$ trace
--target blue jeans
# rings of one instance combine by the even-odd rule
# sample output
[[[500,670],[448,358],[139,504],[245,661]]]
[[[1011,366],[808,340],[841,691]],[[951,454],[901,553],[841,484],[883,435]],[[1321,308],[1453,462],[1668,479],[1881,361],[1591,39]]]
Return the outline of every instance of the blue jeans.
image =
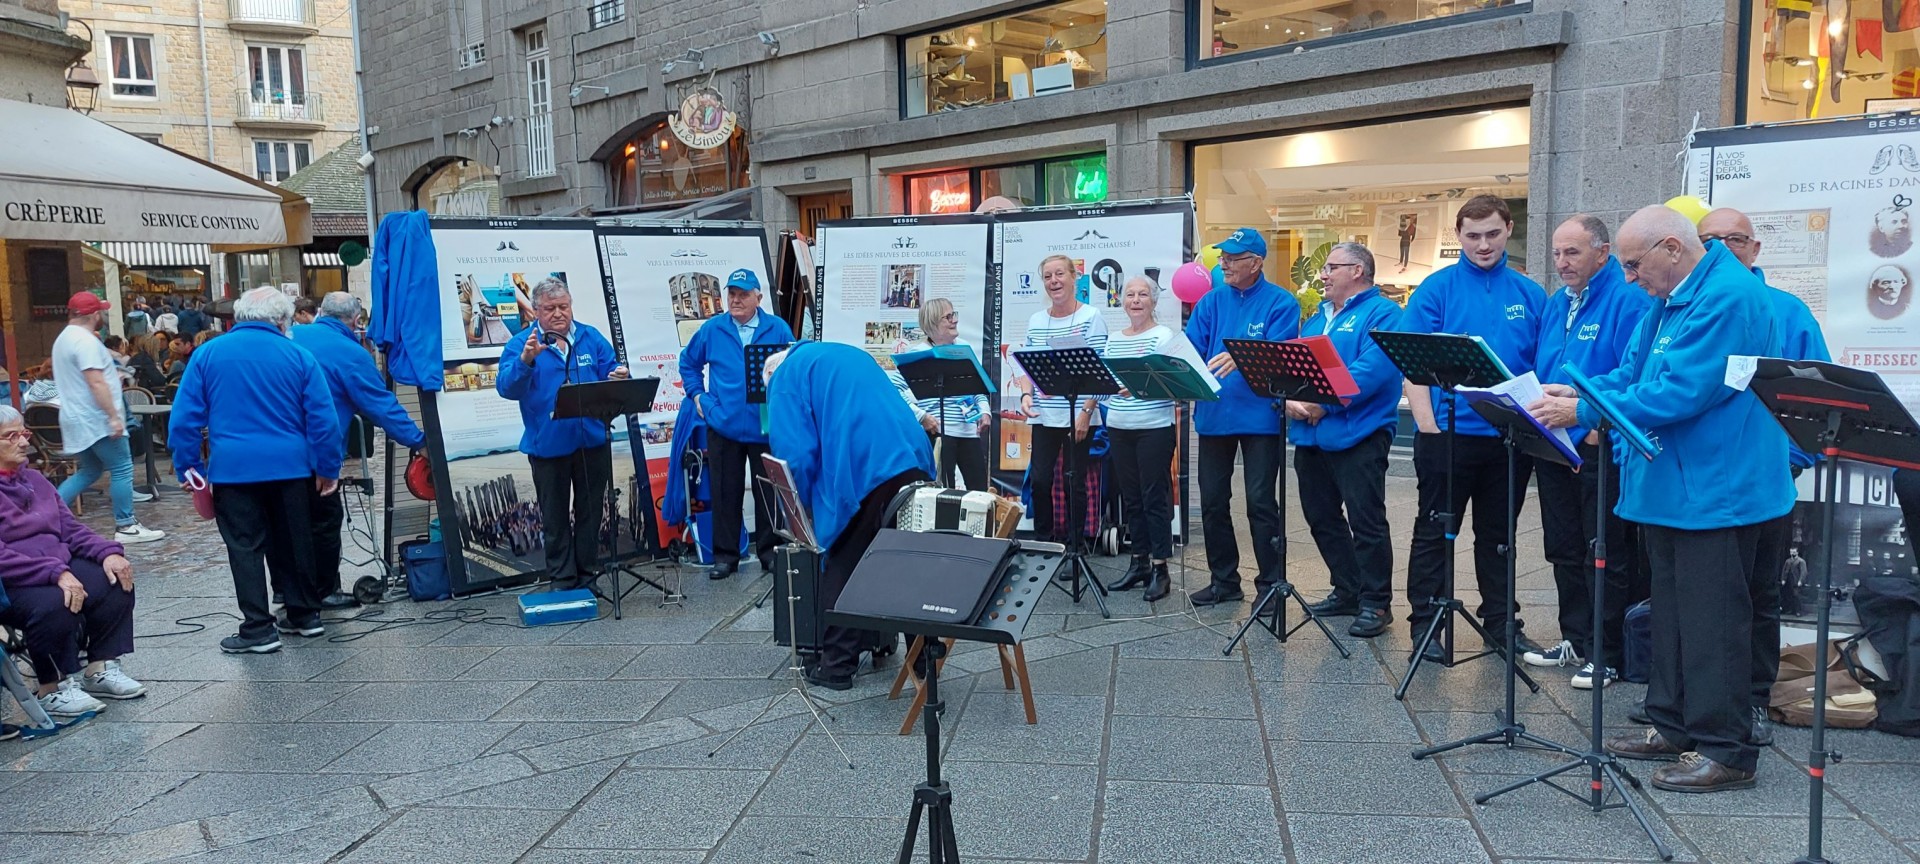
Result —
[[[136,523],[133,507],[133,481],[134,473],[128,436],[103,438],[77,454],[78,470],[57,487],[62,503],[68,506],[85,490],[93,485],[104,472],[110,476],[109,489],[116,525],[122,527]]]

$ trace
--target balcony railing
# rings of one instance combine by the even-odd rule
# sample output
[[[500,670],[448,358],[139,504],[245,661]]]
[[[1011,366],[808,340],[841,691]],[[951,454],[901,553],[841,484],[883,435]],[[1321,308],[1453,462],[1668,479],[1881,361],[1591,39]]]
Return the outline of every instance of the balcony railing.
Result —
[[[242,89],[237,93],[235,118],[238,123],[299,125],[321,125],[325,123],[324,102],[320,93],[300,91],[270,91],[257,89]]]
[[[528,116],[526,125],[527,151],[527,177],[545,177],[555,173],[552,115],[547,111]]]
[[[229,0],[229,19],[231,24],[310,30],[317,29],[315,5],[314,0]]]
[[[622,21],[625,16],[625,0],[606,0],[589,7],[588,12],[590,30],[596,30]]]

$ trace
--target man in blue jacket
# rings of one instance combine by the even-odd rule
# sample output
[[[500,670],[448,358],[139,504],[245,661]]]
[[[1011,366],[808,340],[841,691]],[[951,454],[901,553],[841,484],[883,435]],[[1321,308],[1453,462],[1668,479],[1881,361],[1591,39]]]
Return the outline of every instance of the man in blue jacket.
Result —
[[[572,299],[566,282],[550,275],[534,285],[530,294],[535,322],[510,338],[499,362],[495,388],[502,397],[519,403],[524,429],[519,449],[528,456],[541,515],[546,569],[555,589],[570,589],[590,581],[598,563],[598,541],[612,469],[610,444],[605,423],[590,418],[552,419],[559,390],[564,385],[627,378],[627,368],[619,364],[614,347],[595,327],[574,321]]]
[[[1508,538],[1507,510],[1511,497],[1516,514],[1523,502],[1532,459],[1521,455],[1514,485],[1508,487],[1505,451],[1496,429],[1468,407],[1463,397],[1448,398],[1441,390],[1407,383],[1404,388],[1417,428],[1414,453],[1419,503],[1409,558],[1407,587],[1413,636],[1420,639],[1438,609],[1428,601],[1442,593],[1451,556],[1446,535],[1457,533],[1465,510],[1471,504],[1475,570],[1481,603],[1477,614],[1495,641],[1504,640],[1507,619],[1519,611],[1508,606],[1508,578],[1502,549]],[[1409,332],[1480,336],[1514,376],[1532,370],[1545,295],[1540,286],[1508,265],[1506,249],[1514,228],[1508,204],[1494,195],[1480,195],[1468,200],[1456,214],[1456,228],[1463,254],[1458,262],[1426,277],[1410,296],[1400,329]],[[1539,650],[1515,621],[1517,651]],[[1452,461],[1447,458],[1445,434],[1450,418],[1457,432]],[[1436,639],[1426,650],[1428,660],[1443,661],[1445,653]]]
[[[1763,546],[1771,577],[1755,582],[1750,708],[1753,739],[1759,747],[1772,745],[1772,730],[1768,714],[1772,687],[1777,677],[1780,643],[1780,579],[1791,550],[1791,513],[1770,524]],[[1831,361],[1831,356],[1819,324],[1806,303],[1791,293],[1768,285],[1767,297],[1774,314],[1777,345],[1766,355],[1794,360]],[[1715,240],[1723,246],[1765,283],[1765,274],[1755,264],[1763,246],[1749,218],[1739,210],[1721,207],[1708,213],[1699,223],[1699,237],[1704,244]],[[1815,459],[1788,440],[1789,460],[1794,476],[1813,466]]]
[[[1607,490],[1600,490],[1595,462],[1612,458],[1611,448],[1600,443],[1599,436],[1577,426],[1568,430],[1582,459],[1582,470],[1544,461],[1535,464],[1546,558],[1552,566],[1559,603],[1560,642],[1544,651],[1527,651],[1522,658],[1532,666],[1577,668],[1570,683],[1579,689],[1611,685],[1624,665],[1624,613],[1632,598],[1637,530],[1623,519],[1609,518],[1603,616],[1603,657],[1584,657],[1592,642],[1591,550],[1600,506],[1611,510],[1618,499],[1618,472],[1609,469]],[[1645,291],[1627,284],[1617,260],[1612,257],[1609,231],[1594,215],[1578,214],[1565,220],[1553,234],[1551,256],[1564,289],[1548,298],[1540,322],[1535,368],[1541,383],[1570,383],[1569,365],[1592,377],[1617,370],[1633,331],[1654,303]]]
[[[935,470],[930,441],[872,356],[853,346],[834,343],[801,342],[767,363],[769,424],[773,454],[789,464],[800,501],[808,508],[818,545],[827,552],[818,596],[822,609],[832,609],[853,570],[883,525],[889,504],[900,489],[915,481],[931,481]],[[836,690],[849,690],[861,648],[872,640],[864,632],[830,625],[824,629],[819,663],[807,671],[810,683]]]
[[[1348,633],[1366,639],[1382,634],[1391,622],[1392,552],[1385,498],[1385,480],[1401,390],[1400,375],[1372,338],[1372,330],[1396,330],[1402,314],[1401,307],[1375,285],[1375,259],[1365,245],[1341,242],[1332,248],[1321,271],[1326,296],[1313,316],[1301,328],[1302,337],[1328,336],[1361,390],[1343,405],[1287,402],[1302,512],[1333,582],[1333,594],[1313,608],[1320,615],[1356,615]]]
[[[710,579],[724,579],[738,571],[745,488],[752,477],[755,514],[754,548],[763,570],[768,570],[777,539],[771,530],[771,508],[759,486],[764,474],[760,456],[768,452],[768,437],[762,428],[759,405],[747,403],[745,346],[755,344],[781,344],[793,341],[792,331],[783,320],[760,309],[761,285],[754,271],[739,268],[730,275],[726,284],[728,312],[713,316],[700,327],[680,354],[679,369],[686,395],[707,424],[708,461],[712,483],[713,569],[708,573]]]
[[[1277,495],[1277,480],[1284,456],[1277,403],[1255,396],[1224,347],[1225,339],[1288,340],[1299,334],[1300,309],[1292,295],[1266,279],[1262,270],[1268,245],[1258,230],[1244,226],[1216,245],[1222,252],[1220,267],[1225,285],[1209,292],[1194,306],[1185,333],[1221,384],[1218,401],[1199,402],[1194,410],[1204,538],[1211,583],[1190,596],[1193,603],[1201,606],[1242,600],[1239,552],[1232,513],[1232,475],[1236,457],[1241,461],[1256,563],[1256,591],[1273,589],[1284,576],[1280,571],[1281,545],[1285,542]]]
[[[1760,548],[1767,524],[1791,511],[1796,494],[1788,468],[1785,437],[1758,397],[1724,384],[1728,357],[1765,355],[1777,339],[1767,289],[1723,244],[1703,248],[1689,219],[1669,208],[1653,205],[1631,216],[1619,231],[1619,254],[1625,274],[1662,302],[1637,328],[1620,368],[1594,381],[1626,418],[1645,430],[1660,449],[1654,459],[1625,459],[1617,515],[1642,524],[1652,575],[1652,676],[1646,706],[1654,728],[1608,741],[1607,751],[1624,758],[1675,761],[1652,775],[1655,787],[1678,792],[1710,792],[1753,787],[1759,749],[1750,739],[1748,700],[1753,583],[1772,576]],[[1552,385],[1531,411],[1543,422],[1558,428],[1596,426],[1595,408],[1564,385]]]
[[[234,304],[235,325],[230,332],[202,346],[184,374],[173,404],[168,437],[176,472],[184,485],[191,471],[211,483],[215,518],[226,546],[242,621],[237,633],[222,640],[221,649],[229,653],[272,653],[281,647],[277,632],[322,636],[309,511],[311,495],[332,496],[337,490],[341,456],[338,422],[324,372],[313,356],[286,336],[293,315],[293,300],[276,289],[263,287],[247,292]],[[269,608],[267,569],[269,565],[285,593],[285,616],[276,620]],[[203,461],[201,430],[205,429],[211,456]]]
[[[423,445],[425,436],[388,389],[372,357],[353,334],[362,314],[361,302],[346,292],[332,292],[322,299],[315,322],[292,327],[293,341],[313,354],[325,374],[340,430],[340,447],[343,460],[356,413],[386,430],[396,443],[413,450]],[[361,604],[349,593],[343,593],[340,574],[341,542],[344,509],[340,495],[313,496],[310,506],[316,561],[316,588],[323,609],[352,608]]]

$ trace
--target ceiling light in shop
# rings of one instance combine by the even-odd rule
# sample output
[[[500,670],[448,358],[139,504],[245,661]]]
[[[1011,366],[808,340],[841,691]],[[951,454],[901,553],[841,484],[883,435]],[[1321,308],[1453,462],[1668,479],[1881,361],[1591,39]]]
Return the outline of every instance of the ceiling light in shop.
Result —
[[[1340,160],[1334,146],[1335,142],[1330,133],[1314,132],[1291,136],[1281,141],[1279,149],[1280,168],[1296,168],[1331,164]]]

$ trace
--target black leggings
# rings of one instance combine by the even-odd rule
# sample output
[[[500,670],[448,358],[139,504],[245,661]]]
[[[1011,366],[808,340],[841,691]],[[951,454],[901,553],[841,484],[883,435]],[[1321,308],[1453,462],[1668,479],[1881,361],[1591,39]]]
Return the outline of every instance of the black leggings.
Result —
[[[1159,428],[1137,430],[1109,428],[1108,433],[1113,449],[1113,466],[1135,557],[1150,556],[1157,561],[1171,558],[1171,470],[1176,437],[1173,425]]]
[[[940,484],[952,488],[956,472],[963,477],[968,491],[992,491],[988,477],[986,443],[984,439],[952,436],[944,436],[939,441],[938,447],[939,453],[938,467]]]

